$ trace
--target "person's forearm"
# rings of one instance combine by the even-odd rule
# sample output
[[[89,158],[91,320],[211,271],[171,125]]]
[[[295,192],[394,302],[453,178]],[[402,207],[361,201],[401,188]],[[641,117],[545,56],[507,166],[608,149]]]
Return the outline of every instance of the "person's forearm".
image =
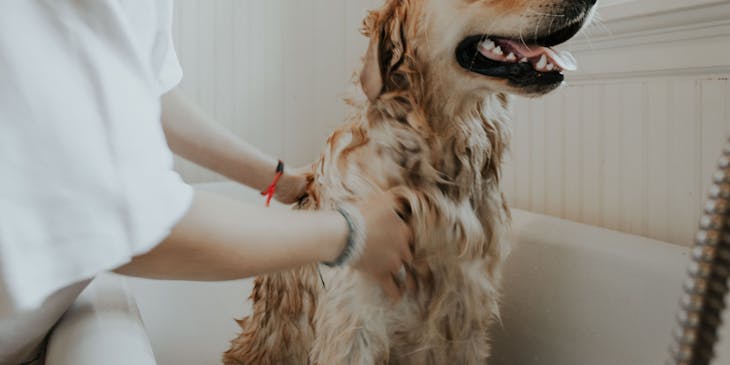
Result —
[[[311,212],[278,210],[259,208],[204,192],[196,192],[191,208],[163,242],[148,253],[134,258],[132,262],[114,271],[123,274],[158,279],[213,281],[238,279],[297,267],[311,263],[334,260],[340,253],[344,246],[348,232],[347,223],[337,212]]]
[[[166,137],[172,151],[184,158],[210,169],[234,180],[259,190],[264,190],[271,182],[274,176],[277,160],[268,156],[236,136],[231,132],[211,119],[199,108],[187,100],[183,94],[177,89],[173,89],[162,97],[162,123]]]

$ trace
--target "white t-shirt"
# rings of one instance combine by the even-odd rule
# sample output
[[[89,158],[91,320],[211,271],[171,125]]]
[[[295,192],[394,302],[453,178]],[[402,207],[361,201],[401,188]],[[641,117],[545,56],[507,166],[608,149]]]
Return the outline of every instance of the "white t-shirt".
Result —
[[[183,76],[171,40],[172,0],[5,0],[0,2],[0,319],[37,309],[48,296],[58,289],[94,276],[98,272],[118,267],[152,248],[168,235],[172,226],[187,212],[193,192],[173,170],[172,155],[166,143],[160,121],[160,96],[178,83]]]

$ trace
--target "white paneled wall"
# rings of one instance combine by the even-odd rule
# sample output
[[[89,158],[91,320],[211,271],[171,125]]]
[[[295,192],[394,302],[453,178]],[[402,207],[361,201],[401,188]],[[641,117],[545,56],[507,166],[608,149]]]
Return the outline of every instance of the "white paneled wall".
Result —
[[[540,100],[516,99],[512,158],[505,170],[503,187],[515,207],[682,244],[690,244],[696,228],[702,201],[706,195],[712,172],[730,128],[730,83],[725,76],[698,76],[694,77],[669,77],[578,83]]]
[[[567,47],[575,52],[582,71],[569,77],[568,86],[540,100],[516,99],[511,161],[506,166],[503,187],[515,207],[684,245],[691,244],[714,168],[730,129],[730,1],[706,0],[690,2],[649,0],[629,2],[604,9],[603,25],[590,30]]]
[[[343,121],[346,113],[343,98],[367,45],[367,40],[358,32],[366,10],[374,7],[381,2],[377,0],[177,0],[175,4],[174,38],[178,55],[184,70],[183,90],[224,125],[265,151],[292,164],[304,164],[316,158],[329,130]],[[220,179],[216,175],[179,159],[178,168],[189,182],[210,181]]]

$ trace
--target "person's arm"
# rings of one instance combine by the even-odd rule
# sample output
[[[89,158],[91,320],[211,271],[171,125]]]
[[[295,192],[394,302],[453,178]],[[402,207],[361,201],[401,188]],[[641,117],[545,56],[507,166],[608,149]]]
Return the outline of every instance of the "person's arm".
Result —
[[[163,242],[146,254],[134,258],[132,262],[114,271],[120,274],[158,279],[214,281],[238,279],[293,268],[312,263],[334,261],[343,250],[348,233],[348,223],[337,211],[293,211],[255,207],[209,193],[196,191],[191,208]],[[392,275],[399,270],[403,263],[412,261],[409,245],[411,231],[395,212],[392,198],[386,194],[378,197],[372,197],[358,207],[365,221],[366,238],[363,255],[353,266],[375,278],[389,295],[397,296],[399,291]]]
[[[176,88],[162,96],[162,125],[171,150],[182,157],[221,174],[236,181],[262,191],[266,189],[273,179],[278,161],[255,148],[210,118],[199,108],[185,97],[180,90]],[[287,166],[284,174],[278,184],[276,198],[285,203],[295,202],[303,193],[306,185],[306,179],[299,169]]]

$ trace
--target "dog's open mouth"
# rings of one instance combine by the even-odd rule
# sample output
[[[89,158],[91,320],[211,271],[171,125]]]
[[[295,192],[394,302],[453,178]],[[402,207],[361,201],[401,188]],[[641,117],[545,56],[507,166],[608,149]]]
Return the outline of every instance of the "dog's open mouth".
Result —
[[[567,51],[556,51],[549,47],[564,42],[578,31],[573,29],[560,31],[549,36],[529,41],[516,40],[486,35],[476,35],[468,37],[459,44],[456,51],[457,60],[461,67],[469,71],[488,76],[508,79],[517,86],[548,85],[560,83],[564,80],[563,71],[575,71],[577,67],[574,57]]]

